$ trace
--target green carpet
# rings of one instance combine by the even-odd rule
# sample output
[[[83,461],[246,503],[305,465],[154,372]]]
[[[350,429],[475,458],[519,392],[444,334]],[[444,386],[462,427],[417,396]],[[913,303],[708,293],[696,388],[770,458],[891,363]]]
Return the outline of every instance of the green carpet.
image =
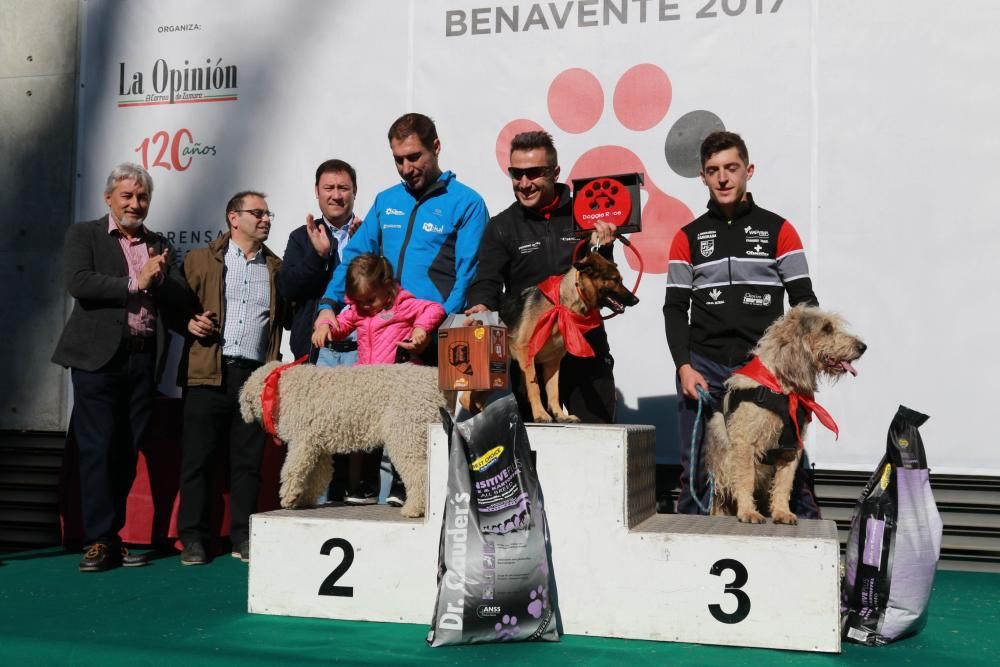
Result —
[[[79,555],[52,550],[0,556],[0,661],[9,665],[57,664],[62,665],[262,665],[338,663],[355,665],[428,664],[453,665],[486,664],[499,660],[552,665],[711,665],[749,667],[753,665],[959,665],[966,667],[1000,662],[1000,575],[957,572],[938,572],[927,627],[921,635],[885,647],[871,648],[845,644],[842,655],[832,655],[569,636],[554,644],[497,644],[429,649],[424,642],[427,626],[336,621],[252,615],[246,612],[247,584],[246,565],[226,555],[205,566],[183,568],[176,556],[165,557],[144,568],[85,575],[76,571]]]

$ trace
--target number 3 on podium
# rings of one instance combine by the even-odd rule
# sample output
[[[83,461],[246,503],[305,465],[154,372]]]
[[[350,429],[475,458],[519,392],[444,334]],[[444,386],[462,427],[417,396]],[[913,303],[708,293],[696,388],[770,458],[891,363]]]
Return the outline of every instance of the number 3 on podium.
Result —
[[[739,623],[747,617],[750,611],[751,605],[749,597],[741,588],[748,582],[748,573],[746,567],[736,559],[719,559],[710,569],[710,575],[719,576],[727,570],[733,571],[734,577],[730,583],[725,584],[724,593],[734,596],[737,600],[737,607],[734,612],[728,613],[722,610],[721,605],[717,604],[708,605],[709,611],[716,620],[726,624],[732,624]]]

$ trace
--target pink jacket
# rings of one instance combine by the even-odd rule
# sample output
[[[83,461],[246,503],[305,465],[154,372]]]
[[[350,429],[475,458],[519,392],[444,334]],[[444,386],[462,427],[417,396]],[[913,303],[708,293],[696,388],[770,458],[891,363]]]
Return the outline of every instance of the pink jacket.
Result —
[[[373,316],[368,317],[360,316],[353,307],[342,311],[337,317],[339,329],[333,336],[338,339],[345,338],[357,328],[358,334],[358,364],[391,364],[395,362],[397,348],[396,343],[408,338],[414,327],[419,327],[432,334],[445,318],[445,312],[442,306],[435,302],[415,298],[410,292],[400,288],[391,307]]]

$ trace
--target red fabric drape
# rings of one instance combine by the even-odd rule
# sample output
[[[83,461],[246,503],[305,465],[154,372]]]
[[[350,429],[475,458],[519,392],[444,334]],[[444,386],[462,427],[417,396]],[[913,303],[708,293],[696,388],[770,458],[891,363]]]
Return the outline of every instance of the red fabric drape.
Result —
[[[829,429],[839,438],[839,430],[837,425],[830,414],[811,397],[795,393],[789,393],[789,410],[791,419],[794,426],[799,444],[803,444],[797,417],[797,409],[800,402],[805,409],[808,417],[814,412],[820,422]],[[762,363],[758,357],[754,357],[749,363],[733,372],[751,378],[760,384],[777,393],[785,393],[782,389],[773,373]]]
[[[586,333],[600,325],[601,321],[599,313],[596,309],[583,316],[574,312],[560,302],[560,288],[563,275],[556,275],[548,278],[537,286],[545,297],[555,305],[540,317],[532,333],[529,344],[528,359],[530,364],[550,338],[553,325],[557,326],[563,338],[567,352],[577,357],[592,357],[596,354],[584,337]]]

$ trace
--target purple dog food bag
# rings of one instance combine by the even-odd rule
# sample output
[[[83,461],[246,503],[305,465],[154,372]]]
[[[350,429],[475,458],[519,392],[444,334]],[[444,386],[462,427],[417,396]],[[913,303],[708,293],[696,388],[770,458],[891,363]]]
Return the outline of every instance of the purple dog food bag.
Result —
[[[480,528],[484,533],[503,534],[519,530],[526,530],[531,526],[526,476],[527,472],[522,465],[522,459],[514,447],[502,444],[490,446],[491,442],[477,439],[469,441],[466,450],[468,467],[479,517]]]
[[[438,594],[427,642],[432,646],[506,641],[559,640],[561,629],[542,491],[533,465],[526,431],[512,395],[490,404],[483,413],[455,425],[447,413],[442,412],[450,440],[448,488],[439,548]]]
[[[901,405],[889,427],[886,453],[861,495],[854,514],[845,554],[845,572],[842,584],[842,629],[844,638],[855,643],[879,646],[919,632],[926,623],[926,614],[940,552],[943,526],[930,486],[925,452],[918,428],[929,418]]]

